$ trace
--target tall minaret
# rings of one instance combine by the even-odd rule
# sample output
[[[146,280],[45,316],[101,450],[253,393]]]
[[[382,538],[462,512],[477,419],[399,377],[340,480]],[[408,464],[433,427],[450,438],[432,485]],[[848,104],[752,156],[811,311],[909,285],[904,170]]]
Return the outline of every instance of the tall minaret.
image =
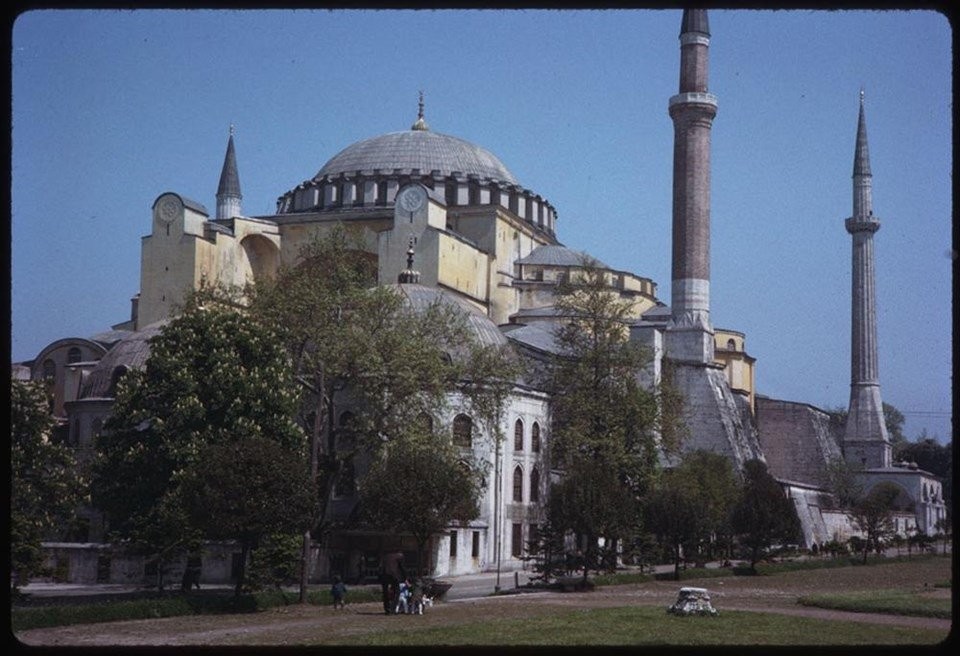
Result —
[[[684,10],[680,35],[681,61],[679,93],[669,99],[669,113],[674,123],[675,135],[674,141],[673,188],[671,321],[667,332],[666,353],[671,360],[706,364],[714,361],[714,334],[710,319],[710,145],[712,121],[717,111],[717,97],[707,92],[709,32],[706,10]]]
[[[216,219],[228,219],[241,215],[241,203],[242,197],[236,159],[233,135],[235,130],[231,124],[229,134],[229,139],[216,196],[217,204]]]
[[[873,236],[880,226],[879,220],[872,212],[872,176],[870,168],[864,108],[864,93],[861,89],[859,114],[853,172],[853,215],[845,220],[845,228],[852,236],[852,311],[851,334],[851,393],[844,439],[844,454],[848,463],[869,468],[891,466],[891,448],[885,424],[879,385],[877,346],[875,267]]]
[[[672,240],[672,316],[663,334],[663,372],[669,372],[670,383],[684,399],[683,420],[687,430],[682,446],[683,451],[705,450],[728,456],[738,470],[750,459],[764,459],[748,401],[731,390],[723,365],[714,361],[714,333],[710,319],[709,285],[710,231],[710,141],[712,122],[717,110],[717,99],[707,91],[708,55],[710,37],[706,10],[683,10],[680,32],[680,92],[669,99],[669,111],[675,130],[674,146]]]

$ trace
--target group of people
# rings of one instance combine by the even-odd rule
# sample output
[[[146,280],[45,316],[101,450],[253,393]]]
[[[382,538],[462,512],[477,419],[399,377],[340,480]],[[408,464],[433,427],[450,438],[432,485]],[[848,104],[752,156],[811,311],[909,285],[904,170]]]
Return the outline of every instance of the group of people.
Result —
[[[426,594],[422,581],[417,578],[413,583],[406,578],[398,582],[396,586],[389,586],[386,594],[384,607],[386,614],[415,614],[422,615],[426,607],[432,606],[432,599]]]
[[[403,564],[403,554],[399,552],[388,554],[384,557],[380,574],[383,606],[385,614],[423,614],[424,609],[432,605],[432,599],[427,595],[422,580],[418,578],[413,582],[407,577]]]

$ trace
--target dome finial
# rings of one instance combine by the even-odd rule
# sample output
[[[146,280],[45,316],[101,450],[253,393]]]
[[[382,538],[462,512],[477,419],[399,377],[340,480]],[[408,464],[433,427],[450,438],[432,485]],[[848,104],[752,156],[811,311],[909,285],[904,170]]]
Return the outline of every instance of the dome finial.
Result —
[[[411,235],[409,239],[409,243],[407,253],[407,270],[401,271],[398,277],[398,283],[402,284],[415,283],[419,283],[420,273],[413,269],[414,263],[414,257],[415,253],[414,248],[415,238]]]
[[[860,93],[860,103],[861,107],[864,105],[865,93],[864,87],[861,84]]]
[[[422,90],[419,91],[418,113],[418,117],[415,123],[411,126],[411,130],[429,131],[429,127],[424,119],[424,94]]]
[[[234,124],[232,123],[230,123],[229,128],[229,136],[233,136],[235,132]]]

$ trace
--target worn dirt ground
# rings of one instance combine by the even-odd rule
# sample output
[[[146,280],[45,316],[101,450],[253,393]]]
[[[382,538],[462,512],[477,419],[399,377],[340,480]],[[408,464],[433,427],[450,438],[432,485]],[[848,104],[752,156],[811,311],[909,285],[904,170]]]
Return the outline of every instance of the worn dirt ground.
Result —
[[[847,612],[801,607],[795,601],[806,594],[882,589],[914,590],[935,596],[950,596],[950,590],[934,589],[934,584],[952,579],[949,559],[935,559],[911,563],[797,572],[765,577],[732,577],[685,581],[681,584],[663,581],[600,588],[590,593],[539,593],[489,597],[438,604],[423,616],[385,616],[377,603],[348,605],[345,611],[334,611],[331,607],[289,606],[251,615],[196,616],[72,626],[24,631],[16,636],[25,644],[36,646],[208,646],[338,644],[357,634],[395,630],[399,628],[447,626],[497,618],[529,617],[552,613],[559,609],[640,605],[667,606],[675,601],[680,585],[707,586],[717,610],[744,610],[860,622],[950,630],[952,620]]]

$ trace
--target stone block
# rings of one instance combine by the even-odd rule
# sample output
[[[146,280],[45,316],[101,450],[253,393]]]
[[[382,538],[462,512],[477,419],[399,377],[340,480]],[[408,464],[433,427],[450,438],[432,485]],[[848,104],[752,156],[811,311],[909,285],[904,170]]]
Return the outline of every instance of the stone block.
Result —
[[[685,587],[680,589],[677,601],[667,609],[667,613],[685,616],[695,615],[708,616],[715,616],[719,613],[712,606],[707,588]]]

